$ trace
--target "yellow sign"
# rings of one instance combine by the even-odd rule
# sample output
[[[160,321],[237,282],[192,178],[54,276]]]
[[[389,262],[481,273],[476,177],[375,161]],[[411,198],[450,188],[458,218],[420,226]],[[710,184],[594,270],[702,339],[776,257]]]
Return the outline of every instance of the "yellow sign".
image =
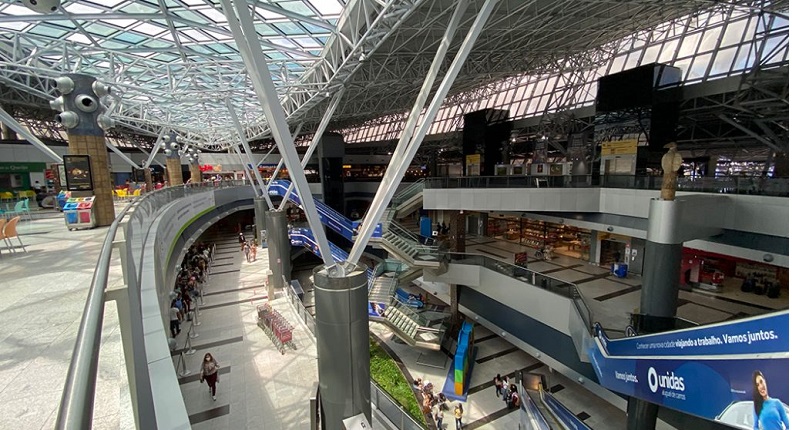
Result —
[[[622,155],[637,154],[638,139],[627,139],[625,140],[621,140],[605,142],[602,143],[602,150],[601,155]]]
[[[480,176],[481,160],[481,154],[472,154],[466,156],[467,174],[469,176]]]

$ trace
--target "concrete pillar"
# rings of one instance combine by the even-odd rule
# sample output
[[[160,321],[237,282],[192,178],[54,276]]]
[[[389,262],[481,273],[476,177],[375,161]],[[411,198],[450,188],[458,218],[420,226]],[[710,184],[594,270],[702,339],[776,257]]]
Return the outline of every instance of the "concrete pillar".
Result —
[[[263,197],[254,197],[254,212],[255,222],[254,235],[258,240],[259,244],[263,244],[266,238],[262,237],[261,230],[266,230],[266,214],[268,210],[267,206],[266,201]]]
[[[363,265],[357,265],[347,276],[335,277],[336,266],[329,268],[321,266],[314,270],[317,351],[321,402],[324,414],[324,430],[344,430],[343,419],[363,414],[371,424],[370,361],[367,304],[368,298],[367,277]]]
[[[169,186],[176,186],[183,185],[183,179],[181,167],[181,161],[179,156],[175,152],[170,155],[166,157],[166,170]]]
[[[600,250],[600,243],[598,239],[598,234],[599,232],[595,230],[591,230],[589,243],[590,241],[589,256],[589,262],[593,264],[599,264]]]
[[[191,175],[190,179],[192,183],[198,183],[202,182],[202,174],[200,170],[200,166],[197,159],[193,159],[189,164],[190,174]]]
[[[144,178],[146,186],[146,192],[150,192],[154,190],[154,186],[152,176],[151,167],[143,168],[144,172]]]
[[[290,257],[291,243],[288,234],[288,223],[285,211],[266,211],[264,214],[264,221],[267,232],[267,241],[269,264],[270,269],[273,273],[273,278],[269,283],[276,288],[284,288],[283,277],[290,281],[291,277],[291,261]]]
[[[113,184],[110,173],[110,164],[103,130],[100,126],[100,120],[105,120],[104,108],[100,103],[100,98],[110,92],[92,76],[79,74],[69,74],[56,80],[58,89],[63,95],[53,102],[52,107],[62,111],[56,117],[57,121],[67,129],[69,144],[68,151],[69,155],[89,155],[93,189],[89,191],[74,191],[71,196],[80,197],[95,196],[94,205],[94,213],[97,226],[109,226],[115,218],[113,198]],[[104,122],[106,126],[110,123]]]
[[[465,253],[465,214],[460,211],[449,211],[447,215],[450,215],[449,226],[449,247],[452,252],[458,252]]]
[[[640,301],[640,312],[645,315],[641,332],[661,332],[675,329],[674,319],[677,308],[682,244],[676,234],[679,226],[675,224],[678,217],[672,215],[677,204],[675,200],[651,199],[650,204],[645,252],[645,259],[649,262],[644,269]],[[646,429],[651,430],[655,429],[658,411],[657,404],[630,397],[628,407],[628,430]]]

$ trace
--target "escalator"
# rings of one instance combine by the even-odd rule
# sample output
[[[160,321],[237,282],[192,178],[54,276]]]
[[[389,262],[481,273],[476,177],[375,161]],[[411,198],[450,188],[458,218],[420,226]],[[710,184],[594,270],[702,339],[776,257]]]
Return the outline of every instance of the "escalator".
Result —
[[[774,413],[788,422],[789,387],[789,310],[745,319],[669,332],[610,340],[600,326],[595,324],[595,342],[588,352],[601,385],[613,391],[706,419],[723,423],[737,428],[754,429],[754,393],[766,389],[766,395],[773,399]],[[769,400],[764,400],[759,406],[762,416]]]
[[[348,240],[353,241],[355,240],[360,222],[351,220],[321,201],[314,199],[315,204],[322,224],[328,227]],[[270,185],[269,190],[269,195],[285,197],[291,183],[286,180],[273,180]],[[382,236],[382,225],[378,224],[375,229],[373,234],[371,240],[375,242],[380,240]],[[301,201],[296,191],[292,190],[289,194],[288,199],[294,203],[301,207]]]

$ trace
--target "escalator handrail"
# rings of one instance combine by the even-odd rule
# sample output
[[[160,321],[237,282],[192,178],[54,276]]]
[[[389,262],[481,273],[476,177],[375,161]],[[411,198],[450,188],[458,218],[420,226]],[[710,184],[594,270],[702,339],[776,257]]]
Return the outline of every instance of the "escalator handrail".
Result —
[[[549,392],[542,389],[540,391],[540,398],[546,407],[555,417],[561,424],[569,430],[591,430],[591,428],[581,420]]]

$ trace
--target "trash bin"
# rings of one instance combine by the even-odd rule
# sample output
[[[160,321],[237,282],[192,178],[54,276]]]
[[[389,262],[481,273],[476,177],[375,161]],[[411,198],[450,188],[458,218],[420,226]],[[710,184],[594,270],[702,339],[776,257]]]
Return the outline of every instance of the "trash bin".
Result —
[[[628,265],[624,263],[615,263],[613,264],[612,273],[618,278],[624,278],[628,275],[627,274]]]

